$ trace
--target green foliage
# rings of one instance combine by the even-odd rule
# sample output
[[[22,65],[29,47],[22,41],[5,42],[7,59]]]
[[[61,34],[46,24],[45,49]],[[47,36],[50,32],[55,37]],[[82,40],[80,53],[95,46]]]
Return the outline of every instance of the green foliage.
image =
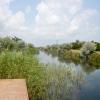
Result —
[[[61,65],[59,68],[55,66],[53,67],[48,66],[48,68],[41,64],[39,64],[38,60],[33,56],[25,54],[24,54],[21,52],[10,52],[6,51],[8,52],[2,52],[0,55],[0,79],[20,79],[18,78],[24,79],[22,78],[26,79],[28,90],[30,100],[61,100],[61,98],[63,95],[63,99],[62,100],[65,100],[65,98],[69,97],[73,88],[79,86],[81,82],[83,79],[83,73],[78,73],[76,69],[73,67],[68,67],[70,68]],[[53,93],[52,97],[51,94],[51,93]]]
[[[56,44],[57,45],[46,46],[48,47],[44,48],[44,52],[45,51],[54,55],[64,54],[66,51],[70,51],[71,49],[75,50],[79,50],[82,46],[84,43],[85,42],[79,42],[81,41],[77,40],[74,42],[70,43],[66,43],[58,45]],[[42,48],[42,50],[43,50],[43,49]]]
[[[100,52],[95,52],[97,53],[92,53],[94,54],[90,55],[88,60],[89,64],[93,65],[97,67],[100,67]]]
[[[96,51],[100,51],[100,43],[96,42],[95,42],[97,47]]]
[[[81,42],[78,40],[76,40],[76,42],[71,43],[72,47],[72,49],[76,49],[77,50],[81,48],[84,43],[85,42]]]
[[[77,50],[65,50],[63,54],[61,53],[59,53],[58,58],[60,61],[65,62],[74,62],[75,64],[80,63],[80,53],[79,52],[81,51]]]
[[[3,49],[12,50],[14,47],[15,49],[14,41],[11,40],[11,38],[7,37],[3,38],[0,38],[0,49],[5,50]]]
[[[29,54],[38,54],[39,53],[38,49],[33,46],[34,45],[30,43],[28,44],[27,44],[25,52],[27,52]]]
[[[99,62],[100,57],[99,53],[97,53],[98,50],[99,52],[100,43],[92,41],[93,42],[81,42],[77,40],[76,42],[71,42],[73,43],[68,44],[54,45],[48,46],[45,48],[44,49],[45,52],[52,55],[53,56],[57,56],[59,60],[66,62],[67,61],[71,61],[75,63],[87,62],[88,63],[95,66],[100,66],[100,60]],[[78,50],[81,46],[82,48],[79,50]],[[43,48],[42,49],[43,51]],[[95,53],[96,52],[96,55]],[[93,56],[94,55],[96,56]],[[81,59],[82,58],[84,59]]]
[[[9,37],[3,37],[5,38],[0,38],[0,47],[1,51],[4,50],[14,51],[15,50],[16,51],[21,50],[25,48],[25,42],[24,41],[20,39],[16,39],[16,37],[13,38]]]
[[[17,79],[21,78],[22,79],[26,79],[27,83],[27,84],[29,95],[30,100],[36,100],[36,98],[41,97],[42,99],[42,95],[44,87],[44,77],[43,79],[44,75],[45,67],[42,67],[44,66],[39,64],[37,59],[34,57],[29,55],[25,55],[21,52],[2,52],[0,55],[0,79]]]
[[[32,45],[34,44],[26,44],[23,40],[16,37],[3,37],[5,38],[0,38],[0,52],[5,51],[20,51],[30,54],[37,54],[38,53],[38,49],[37,49]]]

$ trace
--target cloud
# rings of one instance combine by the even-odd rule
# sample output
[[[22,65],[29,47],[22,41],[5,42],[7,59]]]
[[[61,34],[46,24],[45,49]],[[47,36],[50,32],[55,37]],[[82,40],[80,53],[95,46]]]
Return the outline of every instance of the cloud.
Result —
[[[72,33],[80,29],[81,25],[83,27],[88,25],[89,23],[89,19],[97,13],[96,10],[89,9],[82,12],[83,13],[78,14],[75,16],[74,17],[70,22],[69,28],[68,31],[70,33]]]
[[[76,39],[82,37],[82,35],[86,34],[87,33],[89,37],[91,33],[93,36],[97,36],[95,35],[98,29],[96,27],[92,21],[93,16],[95,16],[98,12],[94,9],[90,9],[88,8],[84,9],[83,6],[84,0],[40,0],[36,7],[36,15],[34,19],[33,17],[33,24],[31,25],[27,25],[28,22],[27,21],[31,19],[27,19],[25,18],[30,18],[26,16],[31,14],[29,13],[32,12],[32,8],[33,7],[28,4],[25,9],[23,13],[23,11],[18,11],[14,13],[10,7],[10,3],[16,1],[14,0],[0,0],[0,35],[4,35],[6,33],[7,36],[10,33],[15,33],[14,35],[20,36],[29,41],[29,42],[33,42],[37,44],[38,45],[46,45],[52,43],[56,43],[57,41],[61,43],[62,42],[64,42]],[[85,40],[85,35],[84,38]],[[34,13],[34,10],[33,12]]]
[[[14,14],[10,8],[10,3],[14,1],[15,0],[0,0],[0,34],[3,35],[5,34],[3,33],[9,34],[9,32],[13,32],[20,31],[18,32],[25,30],[26,29],[25,25],[25,21],[26,21],[24,12],[20,11],[19,11],[15,13]],[[4,34],[1,34],[2,33]]]
[[[20,11],[15,14],[10,16],[10,18],[6,21],[5,26],[7,29],[16,30],[22,30],[25,22],[25,16],[23,12]]]
[[[29,5],[28,5],[25,10],[26,14],[28,14],[32,11],[32,7]]]
[[[62,41],[66,36],[66,40],[68,36],[69,38],[71,34],[75,34],[75,33],[80,31],[81,27],[88,28],[86,27],[91,27],[90,23],[91,21],[92,16],[96,15],[97,11],[94,9],[87,9],[83,10],[82,3],[83,5],[83,0],[40,0],[42,1],[38,4],[36,10],[37,8],[37,14],[35,18],[34,30],[33,32],[36,37],[43,37],[43,41],[45,41],[47,39],[53,39],[51,40],[56,39],[61,40],[62,37]],[[79,32],[78,34],[80,34]]]
[[[0,6],[4,6],[10,4],[10,2],[14,1],[12,0],[0,0]]]

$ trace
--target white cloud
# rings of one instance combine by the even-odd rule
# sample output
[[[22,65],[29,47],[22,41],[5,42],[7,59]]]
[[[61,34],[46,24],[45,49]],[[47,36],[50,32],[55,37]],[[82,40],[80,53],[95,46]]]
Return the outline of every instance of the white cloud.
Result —
[[[25,16],[23,12],[20,11],[15,14],[10,16],[10,18],[6,21],[5,26],[6,28],[16,30],[21,30],[22,28],[23,25],[24,27],[25,20]]]
[[[20,11],[19,11],[14,14],[13,13],[9,6],[10,6],[10,3],[15,0],[0,0],[0,33],[4,33],[3,32],[8,34],[10,32],[14,32],[19,31],[19,32],[26,29],[25,24],[26,19],[25,21],[25,16],[24,12]]]
[[[82,26],[85,28],[84,25],[87,26],[87,23],[89,27],[89,23],[92,16],[96,14],[96,10],[92,9],[90,9],[82,10],[82,6],[83,0],[40,0],[42,1],[38,4],[36,10],[37,8],[37,14],[35,20],[36,21],[34,25],[34,31],[32,31],[36,34],[33,34],[37,37],[43,37],[44,40],[48,38],[49,39],[51,38],[52,39],[56,38],[59,39],[67,37],[71,34],[73,34],[79,31]]]
[[[14,0],[0,0],[0,6],[5,6],[6,3],[7,5]]]
[[[80,27],[84,25],[85,27],[88,23],[89,25],[89,18],[91,18],[91,16],[95,15],[97,13],[96,10],[93,10],[89,9],[87,10],[86,10],[79,14],[74,17],[70,22],[69,29],[68,30],[69,34],[71,31],[71,33],[77,31],[79,28],[80,30]]]
[[[32,7],[29,5],[26,6],[25,11],[26,12],[18,11],[15,13],[14,14],[10,8],[10,3],[14,1],[15,0],[0,0],[0,34],[3,33],[13,33],[13,32],[17,35],[23,36],[25,39],[30,40],[32,41],[32,39],[28,39],[26,38],[31,38],[33,37],[33,42],[34,41],[40,45],[44,45],[52,42],[53,43],[55,42],[56,44],[56,40],[59,40],[61,42],[66,40],[66,41],[74,38],[76,34],[76,37],[79,37],[85,34],[84,32],[86,32],[89,34],[97,30],[96,28],[94,31],[95,26],[91,28],[91,20],[92,16],[96,15],[97,11],[93,9],[83,9],[83,5],[84,0],[40,0],[40,1],[36,8],[37,13],[34,20],[34,17],[33,20],[33,25],[27,26],[27,22],[26,17],[28,13],[29,15],[32,10]],[[35,23],[34,21],[35,19]]]

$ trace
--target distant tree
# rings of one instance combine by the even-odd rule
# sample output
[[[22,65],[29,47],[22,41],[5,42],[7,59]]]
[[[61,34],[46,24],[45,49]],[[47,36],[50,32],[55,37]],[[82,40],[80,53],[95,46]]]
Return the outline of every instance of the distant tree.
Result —
[[[28,42],[27,46],[26,50],[27,48],[27,53],[30,54],[34,54],[38,53],[38,51],[34,46],[33,44],[29,43]]]
[[[18,50],[16,51],[20,50],[23,50],[24,49],[26,45],[24,41],[16,37],[12,38],[13,37],[3,37],[5,38],[0,38],[0,51],[7,50],[16,50],[14,51]]]
[[[26,44],[25,43],[25,42],[21,40],[22,41],[18,41],[17,43],[17,47],[19,51],[20,50],[24,49]]]
[[[12,40],[16,41],[15,42],[21,41],[23,40],[15,36],[11,38],[13,39]]]
[[[72,49],[80,49],[82,47],[83,43],[84,42],[80,42],[79,40],[74,41],[76,42],[71,43],[72,45]]]
[[[61,48],[66,50],[70,50],[72,46],[70,45],[72,44],[65,44],[61,45]]]
[[[9,37],[4,37],[6,38],[1,38],[0,41],[0,47],[3,49],[12,50],[13,49],[15,45],[13,40]]]
[[[96,44],[93,42],[86,42],[82,47],[80,51],[81,51],[80,54],[80,56],[86,59],[87,59],[89,55],[93,53],[96,49]]]
[[[100,51],[100,43],[96,42],[95,42],[97,47],[96,51]]]

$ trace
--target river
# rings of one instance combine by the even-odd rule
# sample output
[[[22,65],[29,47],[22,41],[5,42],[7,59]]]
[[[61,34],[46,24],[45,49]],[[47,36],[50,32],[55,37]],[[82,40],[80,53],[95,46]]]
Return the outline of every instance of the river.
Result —
[[[84,74],[85,72],[85,83],[81,84],[80,89],[77,93],[75,91],[75,95],[73,100],[100,100],[100,69],[96,69],[96,67],[94,66],[90,66],[87,64],[83,65],[85,64],[81,65],[83,64],[76,64],[73,62],[67,62],[67,61],[65,62],[59,61],[58,57],[54,57],[51,55],[49,55],[44,52],[40,51],[39,56],[38,54],[38,58],[41,64],[42,63],[47,65],[48,64],[52,66],[53,65],[60,66],[58,65],[62,66],[60,65],[65,66],[69,66],[67,65],[72,66],[73,66],[78,70],[80,69]]]

